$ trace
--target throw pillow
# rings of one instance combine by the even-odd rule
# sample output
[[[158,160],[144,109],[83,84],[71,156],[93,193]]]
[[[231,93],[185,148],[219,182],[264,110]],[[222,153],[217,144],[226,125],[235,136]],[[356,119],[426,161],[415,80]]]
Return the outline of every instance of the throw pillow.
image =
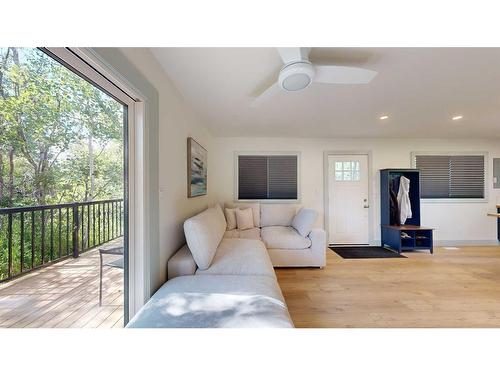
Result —
[[[253,218],[252,208],[247,208],[245,209],[241,209],[236,211],[236,216],[237,226],[239,230],[244,230],[253,228],[254,225]]]
[[[236,211],[240,210],[238,209],[240,208],[232,208],[234,209],[225,208],[225,214],[227,223],[227,227],[226,230],[232,230],[236,229],[237,225],[236,216]]]
[[[304,237],[308,236],[311,231],[318,215],[316,211],[317,210],[301,208],[294,218],[292,222],[292,226],[300,235]]]

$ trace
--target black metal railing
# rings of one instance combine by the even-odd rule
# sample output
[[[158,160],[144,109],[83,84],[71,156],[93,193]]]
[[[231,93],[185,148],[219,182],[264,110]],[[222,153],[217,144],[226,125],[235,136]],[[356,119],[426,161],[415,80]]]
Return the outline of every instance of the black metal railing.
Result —
[[[0,208],[0,283],[71,256],[77,257],[82,253],[119,237],[123,236],[124,212],[123,199],[106,200],[39,206],[6,208]]]

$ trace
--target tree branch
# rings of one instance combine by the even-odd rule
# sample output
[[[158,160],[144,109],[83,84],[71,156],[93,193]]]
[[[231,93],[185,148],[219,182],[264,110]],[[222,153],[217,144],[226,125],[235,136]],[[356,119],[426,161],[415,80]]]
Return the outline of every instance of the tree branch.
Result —
[[[25,156],[28,161],[35,169],[37,168],[37,164],[27,149],[26,146],[28,142],[24,133],[24,132],[19,125],[18,130],[18,134],[23,142],[21,142],[21,153]]]

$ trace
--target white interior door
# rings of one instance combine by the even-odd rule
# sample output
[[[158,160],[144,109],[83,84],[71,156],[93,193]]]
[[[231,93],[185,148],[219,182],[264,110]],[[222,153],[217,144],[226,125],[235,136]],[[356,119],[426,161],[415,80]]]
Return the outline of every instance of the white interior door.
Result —
[[[368,155],[331,155],[328,157],[329,199],[329,243],[345,245],[352,244],[369,244],[369,206]]]

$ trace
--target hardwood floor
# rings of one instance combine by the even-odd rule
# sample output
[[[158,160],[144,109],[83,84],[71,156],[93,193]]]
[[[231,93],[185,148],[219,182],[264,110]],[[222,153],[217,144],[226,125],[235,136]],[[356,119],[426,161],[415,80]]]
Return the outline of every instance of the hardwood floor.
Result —
[[[343,259],[331,250],[327,250],[327,266],[323,269],[277,269],[276,273],[295,327],[500,327],[500,246],[485,247],[464,247],[454,251],[436,247],[433,256],[427,251],[402,253],[408,258],[374,259]]]
[[[500,246],[486,247],[465,247],[454,251],[436,247],[434,255],[424,252],[404,252],[408,258],[374,259],[342,259],[331,250],[327,250],[327,265],[324,269],[292,268],[275,270],[295,327],[500,327]],[[0,286],[0,327],[113,327],[118,328],[123,326],[123,270],[105,267],[103,305],[98,307],[98,252],[94,250],[76,259],[70,259],[48,267]]]
[[[0,285],[0,327],[30,328],[41,327],[73,328],[80,327],[119,328],[123,327],[123,270],[104,266],[103,283],[103,299],[102,306],[98,306],[99,280],[99,255],[98,250],[92,250],[75,259],[71,258],[34,272],[20,278]],[[108,255],[104,262],[117,258]]]

